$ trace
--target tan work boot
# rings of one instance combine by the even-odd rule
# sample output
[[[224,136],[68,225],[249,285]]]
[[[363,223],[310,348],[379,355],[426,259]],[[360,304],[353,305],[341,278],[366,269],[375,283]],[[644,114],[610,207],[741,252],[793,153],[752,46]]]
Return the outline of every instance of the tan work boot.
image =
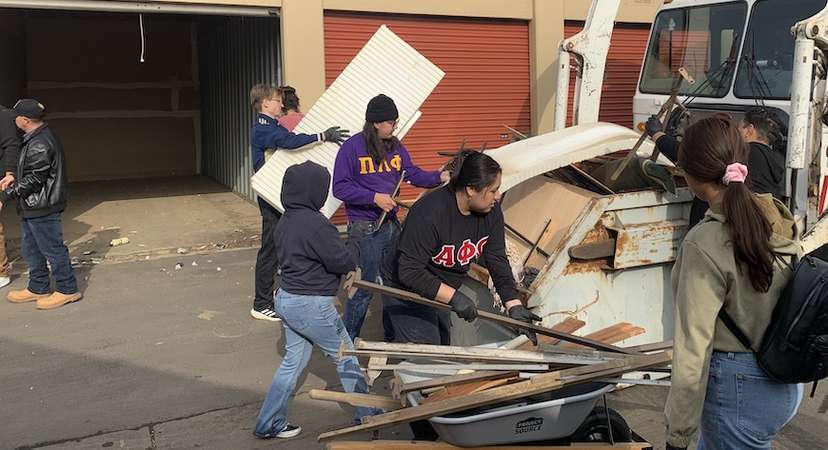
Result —
[[[7,301],[14,303],[22,303],[34,301],[44,298],[48,297],[52,294],[37,294],[32,292],[27,289],[17,290],[10,291],[7,295]]]
[[[82,298],[82,294],[78,292],[71,294],[64,294],[56,291],[49,296],[44,298],[39,298],[37,301],[37,309],[45,310],[56,309],[66,304],[80,300]]]

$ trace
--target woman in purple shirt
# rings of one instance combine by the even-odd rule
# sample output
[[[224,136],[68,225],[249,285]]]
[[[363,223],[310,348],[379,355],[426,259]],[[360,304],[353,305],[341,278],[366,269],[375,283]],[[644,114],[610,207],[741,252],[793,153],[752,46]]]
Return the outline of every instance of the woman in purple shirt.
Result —
[[[359,262],[363,279],[373,282],[377,281],[380,263],[389,246],[399,235],[400,227],[396,214],[398,208],[392,196],[402,172],[405,171],[405,181],[419,187],[428,188],[435,187],[449,179],[449,172],[425,171],[413,164],[407,150],[394,135],[399,115],[396,106],[390,97],[380,94],[368,103],[363,130],[343,143],[337,155],[333,173],[333,195],[344,202],[347,211],[349,239],[355,240],[360,252]],[[358,290],[355,296],[346,303],[343,321],[353,341],[359,334],[373,294],[363,290]],[[384,313],[383,322],[386,340],[393,339],[393,332]],[[382,224],[377,223],[383,212],[388,213]]]

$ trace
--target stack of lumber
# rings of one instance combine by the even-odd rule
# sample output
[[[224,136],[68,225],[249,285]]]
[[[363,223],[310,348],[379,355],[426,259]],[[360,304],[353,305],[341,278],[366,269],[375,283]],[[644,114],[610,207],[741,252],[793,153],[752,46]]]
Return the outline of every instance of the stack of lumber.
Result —
[[[390,396],[339,393],[316,390],[310,392],[311,398],[348,403],[355,406],[370,406],[385,409],[384,414],[365,418],[362,424],[320,434],[319,441],[326,441],[390,426],[521,399],[546,393],[577,384],[620,379],[622,375],[650,368],[663,368],[671,363],[670,342],[637,347],[615,347],[611,345],[644,332],[641,328],[624,322],[573,340],[569,334],[584,326],[584,322],[569,318],[551,329],[556,332],[542,336],[536,348],[523,335],[499,348],[469,347],[374,342],[357,339],[353,349],[340,348],[341,356],[351,355],[367,361],[367,372],[376,374],[382,371],[394,371]],[[434,378],[407,383],[399,375],[399,370],[410,373],[431,372]],[[409,393],[419,393],[416,407],[409,404]],[[593,340],[600,340],[602,345],[594,345]]]

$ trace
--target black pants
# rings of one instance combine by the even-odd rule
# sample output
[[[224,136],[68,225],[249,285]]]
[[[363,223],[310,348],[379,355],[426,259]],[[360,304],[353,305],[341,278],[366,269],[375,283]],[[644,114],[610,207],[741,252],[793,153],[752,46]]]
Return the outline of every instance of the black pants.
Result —
[[[278,268],[278,262],[275,244],[275,230],[282,214],[261,197],[257,198],[262,218],[261,246],[258,252],[255,269],[255,286],[254,309],[274,308],[273,293],[278,287],[276,283],[276,276]]]

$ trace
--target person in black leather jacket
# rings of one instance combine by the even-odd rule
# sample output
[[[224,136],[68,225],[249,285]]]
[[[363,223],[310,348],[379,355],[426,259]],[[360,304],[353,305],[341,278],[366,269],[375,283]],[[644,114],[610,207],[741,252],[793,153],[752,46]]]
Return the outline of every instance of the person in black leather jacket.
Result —
[[[79,291],[67,248],[63,242],[61,215],[67,204],[67,174],[63,147],[57,137],[43,120],[45,107],[34,99],[21,99],[13,108],[16,126],[25,132],[13,183],[4,178],[0,199],[4,203],[15,201],[22,222],[21,227],[22,233],[21,252],[29,267],[29,283],[26,289],[10,292],[6,298],[13,303],[36,301],[38,309],[53,309],[81,299],[82,295]],[[55,279],[57,291],[50,293],[50,274],[47,260],[51,268],[51,274]]]

